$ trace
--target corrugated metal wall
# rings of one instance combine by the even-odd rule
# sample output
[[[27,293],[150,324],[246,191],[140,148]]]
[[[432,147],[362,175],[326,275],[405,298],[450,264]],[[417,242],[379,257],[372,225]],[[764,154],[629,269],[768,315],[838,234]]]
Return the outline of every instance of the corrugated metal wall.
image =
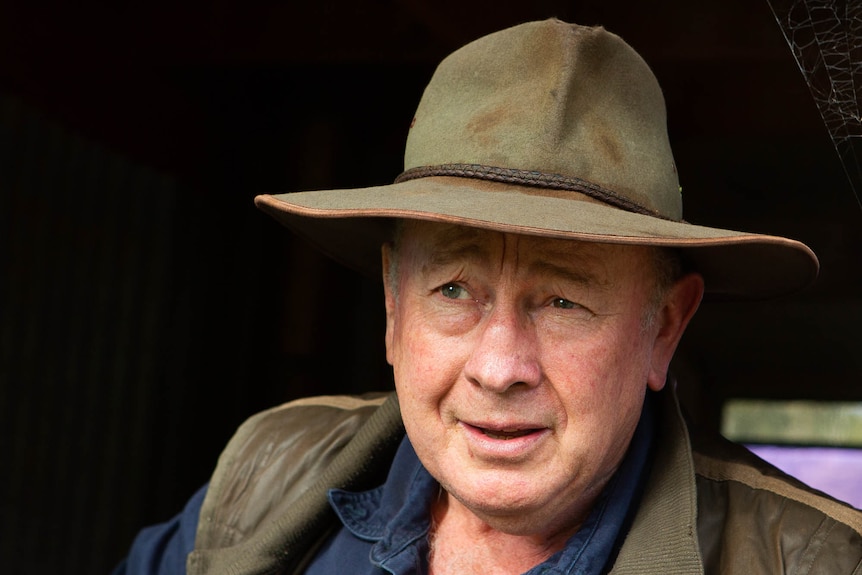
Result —
[[[384,387],[391,381],[382,353],[383,312],[379,286],[339,267],[294,238],[253,206],[254,187],[245,180],[275,143],[296,150],[312,145],[325,150],[353,144],[349,138],[327,143],[328,125],[305,117],[294,124],[274,126],[254,147],[241,129],[214,150],[210,179],[192,190],[71,132],[16,100],[0,95],[0,462],[0,552],[2,573],[105,573],[121,558],[139,528],[169,518],[208,477],[220,450],[240,422],[258,410],[306,394],[359,392]],[[272,126],[272,115],[248,106],[248,121],[237,126]],[[316,166],[290,173],[300,184]],[[361,124],[354,131],[368,133]]]
[[[2,276],[0,283],[0,366],[3,470],[0,474],[1,558],[27,573],[75,570],[95,572],[111,559],[103,555],[120,531],[103,520],[105,510],[112,509],[137,518],[147,501],[118,493],[117,487],[136,489],[135,483],[149,480],[140,454],[148,449],[148,434],[159,418],[158,396],[154,388],[162,378],[163,334],[167,321],[171,286],[171,232],[174,226],[176,184],[170,179],[133,165],[87,141],[67,133],[11,98],[0,99],[0,224]]]

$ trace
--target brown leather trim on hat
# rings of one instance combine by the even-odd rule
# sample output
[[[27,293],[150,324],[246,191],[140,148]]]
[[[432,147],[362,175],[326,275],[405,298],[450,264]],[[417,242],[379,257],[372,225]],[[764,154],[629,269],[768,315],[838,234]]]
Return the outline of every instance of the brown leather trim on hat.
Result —
[[[674,221],[655,211],[593,183],[579,178],[536,171],[497,167],[478,164],[446,164],[444,165],[415,167],[404,171],[395,179],[395,183],[432,176],[452,176],[478,179],[545,188],[578,192],[605,203],[627,211]]]

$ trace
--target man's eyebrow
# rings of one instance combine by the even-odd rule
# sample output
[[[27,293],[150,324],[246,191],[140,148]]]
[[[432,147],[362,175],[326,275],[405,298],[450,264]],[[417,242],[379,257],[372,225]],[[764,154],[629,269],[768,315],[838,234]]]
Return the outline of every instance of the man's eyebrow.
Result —
[[[540,256],[531,262],[528,269],[531,274],[550,276],[569,283],[592,287],[604,288],[608,287],[608,282],[589,270],[582,256],[569,254],[549,254],[554,255],[552,259]],[[571,261],[571,265],[561,264],[560,261]]]
[[[482,234],[479,230],[454,228],[442,230],[433,237],[429,243],[429,253],[428,260],[424,268],[444,266],[456,261],[467,260],[478,260],[489,257],[489,251],[487,245],[479,240]]]

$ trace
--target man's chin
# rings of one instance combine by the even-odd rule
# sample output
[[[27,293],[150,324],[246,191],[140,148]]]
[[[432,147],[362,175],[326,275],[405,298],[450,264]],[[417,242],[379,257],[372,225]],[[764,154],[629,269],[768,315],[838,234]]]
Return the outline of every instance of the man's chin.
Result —
[[[580,518],[575,524],[567,514],[564,526],[560,520],[564,507],[553,501],[547,502],[543,505],[536,501],[503,497],[488,498],[474,492],[463,496],[454,496],[460,505],[493,530],[513,536],[548,538],[562,530],[574,532],[580,524]]]

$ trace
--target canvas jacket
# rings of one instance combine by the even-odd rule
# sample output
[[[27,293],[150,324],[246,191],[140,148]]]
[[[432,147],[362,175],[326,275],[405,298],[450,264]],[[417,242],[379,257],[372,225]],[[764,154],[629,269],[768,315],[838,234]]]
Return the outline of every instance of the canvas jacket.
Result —
[[[662,392],[654,461],[637,514],[611,572],[618,575],[719,573],[724,574],[862,574],[862,512],[814,491],[754,457],[747,450],[715,436],[690,434],[672,390]],[[369,489],[383,483],[391,460],[404,434],[396,395],[377,397],[327,397],[304,399],[258,414],[242,425],[220,458],[201,511],[194,550],[187,561],[189,575],[301,573],[317,548],[339,524],[326,499],[327,491],[333,487],[354,490]]]

